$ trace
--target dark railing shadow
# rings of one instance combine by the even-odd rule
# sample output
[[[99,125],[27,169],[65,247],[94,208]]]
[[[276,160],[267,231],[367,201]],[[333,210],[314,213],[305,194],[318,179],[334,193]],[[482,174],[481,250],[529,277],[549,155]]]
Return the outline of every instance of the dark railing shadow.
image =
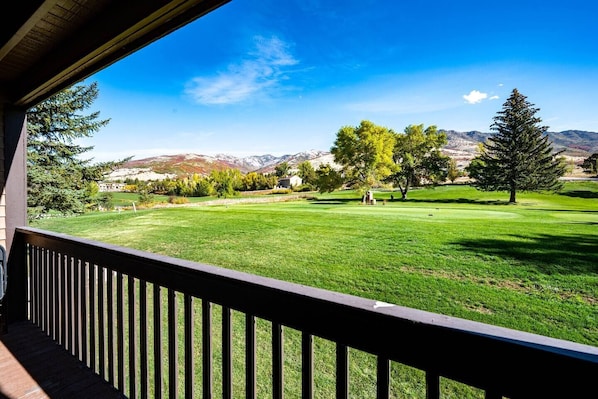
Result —
[[[9,353],[3,353],[2,359],[11,358],[19,365],[18,369],[23,369],[23,373],[11,373],[10,380],[5,376],[1,376],[0,398],[29,397],[26,395],[41,396],[56,399],[80,398],[84,397],[93,398],[125,398],[125,396],[60,346],[38,328],[28,321],[23,321],[10,324],[7,333],[0,336],[3,345]]]
[[[455,242],[464,249],[472,252],[498,256],[524,262],[535,266],[540,272],[548,274],[556,273],[567,274],[598,274],[598,235],[588,235],[584,234],[572,235],[537,234],[532,236],[510,235],[511,239],[468,239]]]

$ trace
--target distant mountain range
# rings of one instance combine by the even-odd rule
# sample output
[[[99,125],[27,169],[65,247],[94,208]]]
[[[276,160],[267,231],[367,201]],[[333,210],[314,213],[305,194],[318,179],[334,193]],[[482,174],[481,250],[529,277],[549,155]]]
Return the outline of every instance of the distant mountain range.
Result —
[[[594,132],[575,130],[569,130],[560,132],[546,132],[553,145],[553,148],[558,151],[564,150],[564,155],[569,157],[576,158],[581,157],[586,158],[593,153],[598,152],[598,132]],[[478,143],[486,141],[493,133],[486,133],[477,131],[461,132],[450,130],[444,130],[447,134],[448,144],[445,148],[447,152],[454,151],[458,152],[463,151],[468,155],[475,154]]]
[[[273,173],[277,164],[287,162],[292,168],[304,161],[309,161],[316,170],[322,164],[330,164],[335,166],[333,154],[325,151],[312,150],[291,155],[285,155],[277,157],[269,154],[244,157],[237,157],[225,154],[219,154],[214,156],[194,154],[165,155],[130,161],[124,164],[122,168],[116,170],[110,174],[107,180],[123,180],[129,178],[143,180],[153,180],[192,174],[207,175],[213,170],[237,169],[244,173],[254,172],[263,173]]]
[[[278,156],[268,155],[257,155],[245,157],[237,157],[225,154],[211,156],[196,154],[165,155],[129,161],[122,167],[109,175],[108,180],[123,180],[129,178],[144,180],[153,180],[192,174],[208,175],[212,170],[222,170],[230,168],[238,169],[243,173],[255,172],[264,173],[274,172],[276,165],[286,161],[292,168],[304,161],[309,161],[316,170],[322,164],[330,164],[334,167],[339,167],[334,162],[334,158],[329,151],[313,150],[289,155]],[[563,154],[579,162],[593,153],[598,153],[598,133],[578,130],[570,130],[559,132],[547,132],[555,150],[564,150]],[[447,133],[448,143],[443,149],[446,154],[457,160],[458,164],[463,167],[476,155],[478,144],[485,141],[492,133],[486,133],[477,131],[461,132],[450,130],[443,130]]]

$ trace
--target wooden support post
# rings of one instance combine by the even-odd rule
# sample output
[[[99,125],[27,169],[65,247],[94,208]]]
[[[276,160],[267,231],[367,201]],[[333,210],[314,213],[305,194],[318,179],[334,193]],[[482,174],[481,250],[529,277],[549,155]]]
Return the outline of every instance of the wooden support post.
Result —
[[[11,252],[7,266],[8,284],[6,294],[3,300],[3,307],[5,311],[6,321],[9,324],[13,322],[27,320],[28,316],[27,274],[27,246],[23,236],[15,234],[13,238]]]

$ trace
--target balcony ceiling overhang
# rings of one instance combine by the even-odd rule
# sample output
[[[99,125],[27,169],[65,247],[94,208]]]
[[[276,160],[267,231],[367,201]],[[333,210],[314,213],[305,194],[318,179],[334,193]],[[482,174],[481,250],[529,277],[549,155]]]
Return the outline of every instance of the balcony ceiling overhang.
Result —
[[[4,2],[0,7],[0,101],[28,109],[59,91],[93,74],[118,60],[230,1],[226,0],[24,0]]]

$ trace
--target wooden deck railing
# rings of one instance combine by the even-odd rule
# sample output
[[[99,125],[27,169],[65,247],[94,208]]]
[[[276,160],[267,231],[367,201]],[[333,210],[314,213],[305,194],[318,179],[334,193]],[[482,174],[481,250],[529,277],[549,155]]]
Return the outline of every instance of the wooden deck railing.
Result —
[[[300,334],[300,389],[302,398],[313,398],[319,369],[314,367],[315,350],[314,338],[330,342],[335,349],[335,397],[348,398],[351,392],[350,353],[356,349],[375,357],[375,394],[377,398],[393,397],[391,369],[396,363],[422,370],[426,398],[440,398],[443,380],[455,381],[482,390],[486,398],[519,398],[594,397],[598,395],[598,348],[450,317],[210,266],[29,228],[18,228],[9,258],[9,286],[6,299],[10,320],[30,320],[81,361],[129,397],[211,398],[216,390],[224,398],[239,397],[239,392],[233,393],[233,381],[239,378],[233,371],[233,362],[240,354],[233,352],[236,340],[243,339],[244,398],[257,398],[258,385],[268,385],[273,398],[283,398],[285,391],[285,332],[292,330]],[[256,340],[257,321],[271,326],[266,354]],[[269,355],[268,381],[258,381],[257,359]],[[238,313],[242,314],[244,331],[240,338],[234,327],[238,325]],[[219,308],[220,328],[216,328],[213,307]],[[216,336],[220,351],[214,352]]]

